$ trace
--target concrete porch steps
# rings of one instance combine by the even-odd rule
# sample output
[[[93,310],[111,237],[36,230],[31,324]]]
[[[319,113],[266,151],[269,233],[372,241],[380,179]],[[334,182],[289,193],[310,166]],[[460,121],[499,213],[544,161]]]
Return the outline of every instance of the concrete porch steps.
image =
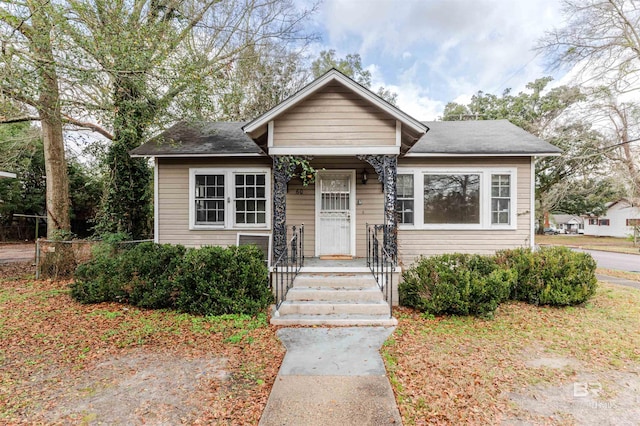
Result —
[[[301,272],[295,279],[293,284],[279,310],[272,313],[271,324],[284,326],[293,325],[373,326],[392,326],[397,325],[397,319],[390,317],[389,305],[385,300],[375,280],[369,271],[311,271]]]

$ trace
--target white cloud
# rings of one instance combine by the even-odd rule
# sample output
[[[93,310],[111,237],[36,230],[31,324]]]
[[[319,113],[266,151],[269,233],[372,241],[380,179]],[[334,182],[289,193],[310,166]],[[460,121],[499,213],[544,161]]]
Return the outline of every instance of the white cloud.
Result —
[[[361,53],[364,63],[376,63],[387,87],[418,88],[417,93],[428,93],[428,110],[434,101],[444,105],[447,101],[471,95],[479,90],[500,94],[508,86],[517,92],[524,89],[526,83],[544,75],[543,59],[531,49],[546,30],[558,25],[561,18],[559,0],[539,0],[523,2],[508,0],[410,0],[400,3],[394,0],[325,0],[320,17],[327,35],[324,41],[328,48],[337,47],[343,51]]]

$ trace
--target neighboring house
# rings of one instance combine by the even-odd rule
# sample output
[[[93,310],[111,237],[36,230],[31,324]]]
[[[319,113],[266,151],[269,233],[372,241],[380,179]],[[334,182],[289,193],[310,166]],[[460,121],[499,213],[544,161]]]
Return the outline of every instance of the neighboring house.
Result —
[[[409,266],[418,256],[448,252],[491,253],[495,250],[533,245],[535,157],[560,154],[560,150],[504,120],[451,122],[420,122],[336,70],[331,70],[277,106],[249,122],[179,123],[147,143],[133,150],[131,155],[153,158],[155,166],[155,241],[162,243],[173,243],[191,246],[236,244],[243,234],[272,235],[273,263],[285,252],[292,225],[304,225],[303,254],[308,258],[363,258],[372,253],[373,229],[366,226],[377,223],[385,249],[401,265]],[[318,172],[314,185],[304,186],[300,178],[290,174],[291,157],[306,158]]]
[[[586,216],[585,219],[584,231],[585,235],[618,237],[623,238],[633,235],[634,231],[634,225],[640,225],[640,207],[625,199],[621,199],[614,202],[606,203],[607,210],[605,214],[600,216]]]
[[[551,216],[551,220],[555,225],[556,229],[561,233],[570,234],[575,234],[582,233],[584,229],[584,221],[582,217],[574,215],[560,214],[554,214]]]

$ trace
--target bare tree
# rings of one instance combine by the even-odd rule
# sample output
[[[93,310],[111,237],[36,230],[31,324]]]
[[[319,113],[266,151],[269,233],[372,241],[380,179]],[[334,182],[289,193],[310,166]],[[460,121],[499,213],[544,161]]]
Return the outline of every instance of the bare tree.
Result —
[[[598,86],[604,84],[620,92],[634,91],[640,89],[640,19],[640,2],[633,0],[563,0],[563,11],[567,21],[564,26],[550,31],[539,41],[538,48],[549,55],[552,65],[557,67],[565,65],[577,66],[585,81],[596,81]]]
[[[607,142],[601,149],[605,156],[614,165],[616,174],[625,185],[627,192],[627,196],[636,202],[640,202],[640,159],[638,147],[640,136],[640,105],[634,102],[623,101],[619,95],[606,88],[597,88],[592,90],[586,112],[593,122],[607,132]]]
[[[70,217],[69,184],[64,146],[60,96],[54,51],[56,47],[52,39],[55,34],[55,13],[52,5],[48,2],[28,0],[24,2],[6,2],[0,9],[0,28],[2,36],[2,50],[0,57],[0,72],[2,76],[0,87],[1,94],[15,102],[32,107],[36,112],[41,126],[45,158],[46,185],[47,237],[52,238],[60,232],[70,232]],[[28,117],[23,120],[32,119]]]
[[[41,120],[45,137],[58,138],[57,152],[64,154],[61,125],[90,129],[112,141],[107,156],[111,175],[105,193],[105,231],[125,231],[131,234],[144,233],[149,211],[149,171],[144,161],[130,158],[127,153],[151,135],[177,119],[188,118],[210,119],[222,116],[221,94],[230,76],[227,70],[237,68],[244,52],[253,51],[264,54],[269,46],[289,46],[299,50],[314,37],[307,33],[303,22],[315,9],[314,3],[303,9],[291,0],[124,0],[69,0],[58,2],[5,0],[0,8],[2,43],[2,93],[23,104],[32,106],[38,114],[4,117],[4,122]],[[56,180],[61,174],[59,166],[49,180],[58,188],[54,194],[69,200],[62,187],[69,187]],[[31,33],[36,24],[42,30],[36,44]],[[47,161],[54,165],[58,159],[51,154]],[[279,71],[275,61],[269,72]],[[55,37],[56,44],[47,41],[46,37]],[[41,107],[42,102],[48,102],[49,107]],[[29,91],[36,86],[40,91]]]

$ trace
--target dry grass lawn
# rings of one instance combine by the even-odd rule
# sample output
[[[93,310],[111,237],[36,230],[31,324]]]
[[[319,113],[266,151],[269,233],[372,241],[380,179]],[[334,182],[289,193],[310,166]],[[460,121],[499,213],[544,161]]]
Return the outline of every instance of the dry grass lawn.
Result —
[[[68,297],[67,282],[37,281],[26,275],[26,265],[3,266],[0,282],[0,424],[85,424],[89,423],[122,424],[257,424],[285,352],[265,318],[218,317],[206,318],[166,311],[148,311],[116,304],[81,305]],[[510,303],[500,306],[493,320],[453,317],[433,318],[405,308],[394,311],[400,323],[382,350],[404,424],[496,424],[502,421],[559,424],[635,423],[640,416],[640,399],[630,401],[628,397],[640,398],[640,291],[603,283],[593,300],[583,306],[561,309]],[[575,400],[568,391],[575,382],[601,383],[603,392],[597,400]]]
[[[536,235],[535,240],[536,244],[549,245],[560,245],[580,247],[580,248],[615,252],[636,254],[640,254],[640,246],[634,246],[632,241],[624,238],[604,237],[598,237],[579,235]]]
[[[584,306],[565,308],[536,307],[522,303],[508,303],[500,306],[493,321],[468,317],[428,317],[407,309],[396,310],[400,325],[382,350],[405,425],[438,424],[498,424],[502,421],[535,424],[635,424],[640,416],[640,301],[640,290],[603,283],[593,299]],[[579,400],[571,393],[572,385],[586,381],[600,384],[604,389],[600,399]]]
[[[83,305],[72,300],[68,293],[68,282],[36,281],[27,275],[28,265],[2,264],[0,280],[0,424],[85,424],[94,422],[104,424],[257,424],[285,351],[265,318],[221,317],[207,318],[167,311],[151,311],[110,303]]]

